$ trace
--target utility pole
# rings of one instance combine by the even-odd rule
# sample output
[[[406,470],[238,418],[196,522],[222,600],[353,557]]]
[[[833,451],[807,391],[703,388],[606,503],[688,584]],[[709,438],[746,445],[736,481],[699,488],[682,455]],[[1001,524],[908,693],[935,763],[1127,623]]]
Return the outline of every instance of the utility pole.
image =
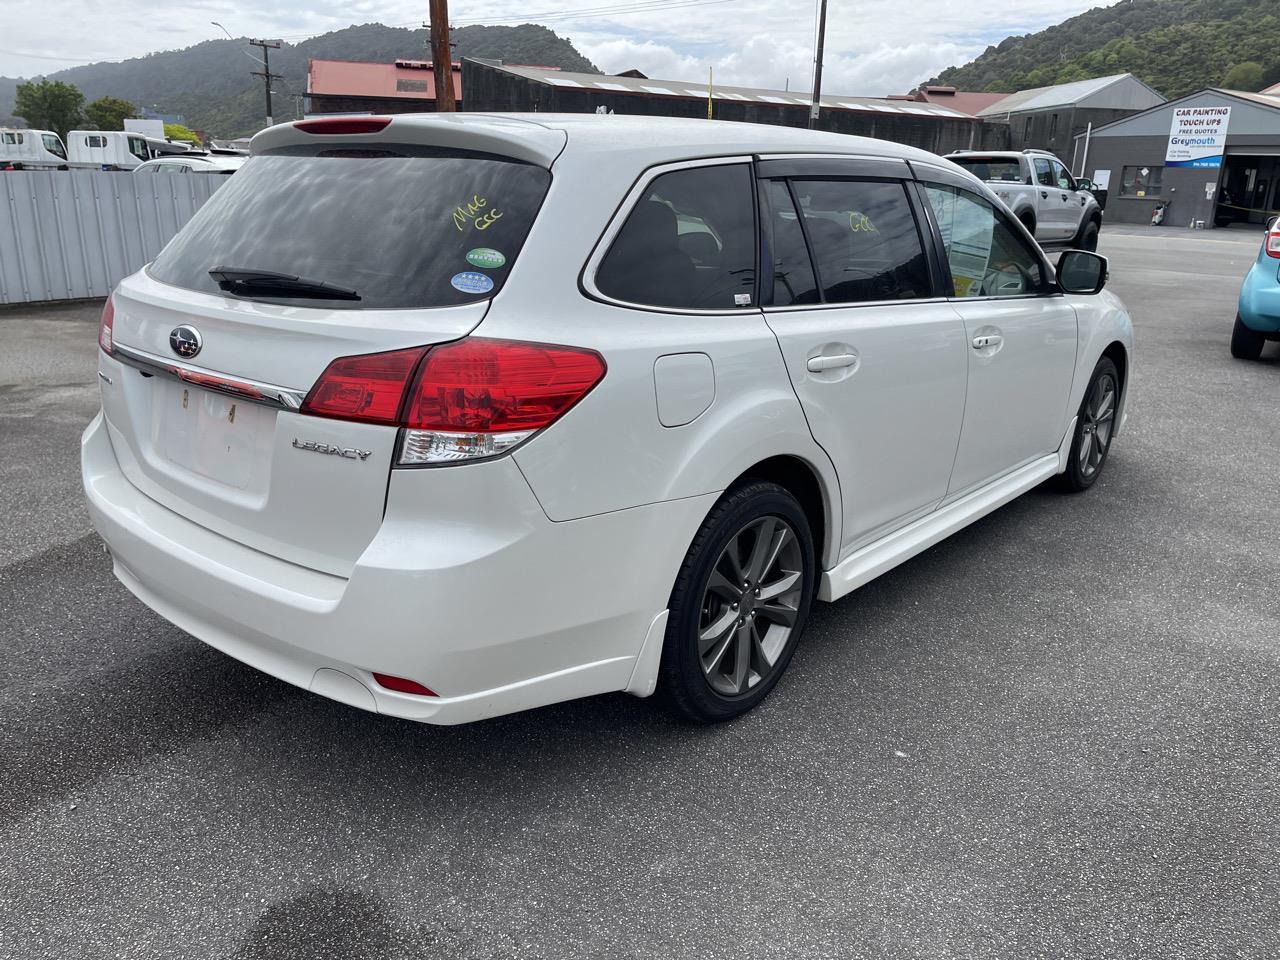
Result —
[[[429,0],[430,26],[430,36],[433,65],[433,79],[435,90],[436,106],[437,112],[457,112],[452,81],[452,57],[449,30],[447,0]]]
[[[818,29],[817,33],[814,72],[812,99],[807,128],[812,129],[816,127],[820,109],[821,85],[827,4],[827,0],[820,0]]]
[[[263,77],[265,88],[266,126],[272,126],[274,122],[273,117],[271,81],[274,79],[284,79],[281,75],[271,74],[269,66],[269,49],[277,49],[281,47],[281,42],[257,39],[249,41],[250,45],[256,46],[262,49],[262,71],[253,71],[252,75]]]

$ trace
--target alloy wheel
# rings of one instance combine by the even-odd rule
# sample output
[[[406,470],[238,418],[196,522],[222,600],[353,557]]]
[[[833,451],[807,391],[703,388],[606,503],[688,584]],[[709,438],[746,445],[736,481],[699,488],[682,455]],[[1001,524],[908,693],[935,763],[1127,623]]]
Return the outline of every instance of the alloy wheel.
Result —
[[[1082,412],[1083,421],[1081,438],[1078,454],[1078,462],[1081,475],[1087,479],[1097,473],[1106,455],[1113,432],[1116,403],[1116,380],[1109,374],[1100,375],[1092,386]]]
[[[752,520],[731,538],[714,565],[704,592],[699,620],[698,651],[703,673],[711,688],[724,697],[743,696],[770,676],[792,637],[798,619],[805,582],[800,540],[788,522],[773,515]]]

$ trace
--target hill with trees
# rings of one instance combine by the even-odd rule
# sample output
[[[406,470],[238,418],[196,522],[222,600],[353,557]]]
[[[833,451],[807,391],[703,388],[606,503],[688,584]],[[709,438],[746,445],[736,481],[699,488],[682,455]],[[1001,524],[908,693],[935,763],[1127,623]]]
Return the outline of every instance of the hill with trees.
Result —
[[[966,65],[949,68],[930,81],[970,90],[1006,92],[1127,72],[1133,73],[1170,99],[1213,85],[1253,91],[1280,82],[1280,3],[1275,0],[1122,0],[1114,5],[1095,8],[1040,32],[1003,40]]]
[[[89,102],[108,95],[164,113],[184,115],[188,126],[221,138],[248,134],[260,129],[264,110],[262,80],[249,75],[254,67],[246,55],[258,53],[243,40],[209,40],[181,50],[166,51],[120,62],[103,62],[61,70],[47,77],[75,85]],[[280,119],[297,116],[297,100],[305,91],[308,58],[387,62],[400,58],[430,59],[426,29],[402,29],[369,22],[271,50],[271,71],[285,77],[274,85],[275,111]],[[496,58],[512,63],[560,67],[567,70],[596,73],[598,69],[563,38],[543,26],[528,24],[513,27],[470,25],[452,31],[456,57]],[[17,80],[0,77],[0,123],[13,112]]]

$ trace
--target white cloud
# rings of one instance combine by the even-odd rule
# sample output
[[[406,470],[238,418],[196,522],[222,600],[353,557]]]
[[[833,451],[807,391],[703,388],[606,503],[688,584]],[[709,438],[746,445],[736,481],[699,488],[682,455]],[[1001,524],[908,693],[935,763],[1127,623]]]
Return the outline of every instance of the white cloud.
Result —
[[[572,39],[581,51],[606,71],[637,67],[656,78],[700,81],[713,66],[719,83],[734,85],[810,89],[815,5],[809,0],[779,3],[762,0],[725,0],[624,14],[600,12],[606,0],[524,0],[452,0],[450,13],[454,22],[541,22]],[[100,0],[10,0],[0,6],[0,75],[34,75],[97,59],[119,59],[189,45],[222,35],[208,20],[221,20],[233,34],[296,37],[375,19],[398,25],[420,24],[428,6],[420,0],[280,0],[268,5],[239,0],[192,0],[178,8],[166,0],[134,0],[126,7]],[[1006,0],[996,8],[923,0],[830,0],[823,88],[833,93],[873,95],[904,91],[946,66],[964,62],[982,51],[990,39],[1037,30],[1094,6],[1097,0]],[[596,11],[574,17],[574,9]]]

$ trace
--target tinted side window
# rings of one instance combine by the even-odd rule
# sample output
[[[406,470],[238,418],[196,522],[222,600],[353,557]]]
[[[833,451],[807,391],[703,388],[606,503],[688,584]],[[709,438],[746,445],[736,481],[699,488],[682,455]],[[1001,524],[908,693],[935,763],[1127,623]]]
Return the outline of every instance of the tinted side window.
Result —
[[[984,297],[1021,296],[1043,292],[1045,285],[1041,261],[987,201],[973,194],[947,186],[926,183],[926,193],[937,220],[946,251],[957,297]]]
[[[820,299],[813,270],[801,225],[786,180],[767,181],[766,188],[770,211],[770,248],[773,260],[773,304],[780,306],[818,303]]]
[[[1071,190],[1075,189],[1071,176],[1065,168],[1060,162],[1053,161],[1052,166],[1055,179],[1059,188],[1063,190]]]
[[[655,177],[631,212],[598,269],[595,280],[597,288],[607,296],[630,303],[688,309],[731,309],[753,306],[756,262],[752,171],[746,163],[677,170]]]
[[[928,271],[920,235],[902,182],[796,180],[792,182],[815,261],[817,277],[825,302],[844,303],[912,299],[931,296]]]
[[[1050,164],[1048,160],[1043,158],[1035,158],[1034,164],[1037,182],[1041,185],[1051,187],[1055,185]]]

